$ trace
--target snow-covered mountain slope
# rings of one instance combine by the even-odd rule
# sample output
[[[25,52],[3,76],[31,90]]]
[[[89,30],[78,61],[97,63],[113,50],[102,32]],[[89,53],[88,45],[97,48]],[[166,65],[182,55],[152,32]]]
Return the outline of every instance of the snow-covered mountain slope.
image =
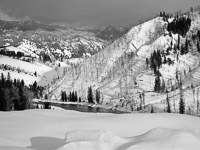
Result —
[[[178,149],[183,150],[198,150],[200,146],[200,126],[199,128],[200,121],[199,117],[195,117],[176,114],[166,114],[162,113],[158,114],[120,114],[122,115],[112,114],[82,113],[73,111],[49,110],[26,110],[28,111],[11,112],[7,113],[2,111],[0,114],[1,121],[0,122],[0,131],[1,134],[0,139],[0,150],[27,150],[31,149],[44,150],[87,150],[130,150],[134,149],[153,150],[167,150],[165,149],[176,150]]]
[[[62,80],[60,83],[57,83],[50,88],[52,98],[60,99],[60,94],[61,90],[65,91],[68,93],[74,90],[78,92],[78,96],[82,97],[82,99],[87,101],[87,93],[88,87],[92,86],[94,94],[96,89],[101,91],[101,101],[115,106],[122,105],[118,102],[122,101],[126,104],[128,101],[136,107],[139,105],[146,105],[160,103],[164,103],[166,99],[166,93],[159,92],[155,92],[155,81],[157,77],[154,72],[150,67],[151,55],[158,51],[161,53],[161,59],[162,65],[158,68],[160,82],[165,86],[165,90],[171,91],[173,93],[174,90],[178,88],[177,74],[182,80],[184,89],[193,86],[198,86],[200,82],[199,78],[199,53],[196,44],[199,40],[194,40],[198,29],[196,29],[199,21],[197,15],[190,14],[191,20],[191,26],[185,36],[179,35],[174,32],[168,31],[167,26],[175,19],[171,18],[167,21],[161,17],[157,17],[144,23],[134,27],[126,34],[122,37],[115,41],[104,49],[90,58],[84,61],[78,66],[72,68]],[[189,43],[188,46],[189,51],[186,53],[183,52],[185,43]],[[147,103],[142,102],[142,94]],[[191,98],[186,101],[193,101]],[[177,49],[179,44],[181,48]],[[147,65],[147,59],[148,61],[148,68]],[[191,91],[193,89],[187,89]]]
[[[29,61],[29,62],[19,59],[1,55],[0,58],[0,73],[3,73],[5,78],[7,78],[9,72],[11,80],[18,79],[21,81],[23,79],[26,85],[33,84],[35,81],[38,82],[38,85],[43,86],[51,85],[52,82],[59,77],[61,77],[63,73],[63,68],[68,68],[67,64],[60,62],[59,62],[61,67],[58,67],[58,63],[57,65],[55,61],[55,64],[51,67],[46,65],[41,62],[35,61],[37,60]]]
[[[53,61],[55,59],[60,60],[72,58],[86,58],[96,53],[102,49],[106,47],[109,42],[105,40],[98,38],[94,32],[85,30],[73,29],[69,28],[50,25],[39,24],[39,23],[33,21],[15,22],[4,21],[0,21],[0,28],[1,32],[0,41],[0,45],[13,45],[27,52],[32,54],[34,57],[38,57],[45,53],[48,54]]]
[[[99,38],[91,31],[82,30],[63,27],[51,25],[46,25],[42,24],[32,21],[15,21],[11,22],[7,21],[0,21],[0,48],[1,56],[9,56],[7,57],[1,57],[0,63],[6,65],[10,66],[10,70],[0,70],[6,77],[9,71],[12,79],[24,79],[26,84],[28,85],[35,81],[37,81],[40,85],[49,86],[64,75],[65,70],[72,65],[76,65],[82,61],[86,58],[90,57],[102,49],[106,47],[109,42]],[[37,76],[33,75],[37,71]],[[18,73],[17,69],[21,71]]]
[[[124,80],[129,79],[127,80],[133,79],[131,75],[137,76],[136,75],[145,68],[145,59],[142,55],[138,55],[140,49],[145,45],[151,44],[155,39],[159,38],[164,31],[164,27],[166,23],[159,17],[145,23],[132,28],[128,33],[119,39],[114,42],[103,50],[85,61],[79,66],[73,69],[74,74],[66,75],[66,84],[64,80],[59,88],[55,91],[55,95],[59,97],[60,90],[65,90],[70,86],[72,91],[73,87],[79,93],[83,93],[84,99],[86,94],[88,86],[92,86],[96,89],[100,89],[103,95],[109,95],[109,94],[113,95],[120,92],[120,83],[123,88],[124,86]],[[75,79],[73,81],[69,82],[71,79]],[[66,89],[62,89],[63,86]]]

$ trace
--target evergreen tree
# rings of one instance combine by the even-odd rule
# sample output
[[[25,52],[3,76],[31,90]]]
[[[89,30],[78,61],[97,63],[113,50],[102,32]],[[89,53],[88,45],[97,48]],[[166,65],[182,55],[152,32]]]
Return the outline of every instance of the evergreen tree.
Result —
[[[28,109],[30,105],[29,102],[28,98],[26,97],[28,97],[28,93],[29,93],[27,89],[23,87],[22,89],[23,91],[23,95],[21,99],[21,109],[23,110]]]
[[[4,90],[1,86],[0,88],[0,111],[6,111],[7,109],[7,102],[5,98]]]
[[[78,102],[78,98],[77,93],[75,90],[74,98],[74,102]]]
[[[100,91],[98,90],[96,90],[96,101],[99,105],[100,101]]]
[[[5,74],[1,73],[1,81],[2,87],[5,87],[5,80],[4,75]]]
[[[64,101],[67,101],[67,95],[65,91],[64,94]]]
[[[185,46],[185,53],[186,55],[189,51],[188,39],[186,37]]]
[[[154,72],[155,76],[157,72],[157,67],[155,63],[153,67]]]
[[[183,98],[181,98],[179,104],[179,112],[180,114],[184,114],[185,112],[185,104]]]
[[[10,72],[8,72],[7,76],[7,80],[10,81],[11,81],[11,79]]]
[[[36,70],[34,74],[35,76],[36,77],[37,77],[37,73]]]
[[[94,103],[93,98],[93,96],[92,87],[89,87],[88,90],[88,103]]]
[[[150,113],[154,113],[154,109],[152,104],[151,107]]]
[[[169,113],[171,113],[171,108],[168,94],[168,90],[167,92],[167,96],[166,100],[167,104],[167,110],[165,110]]]
[[[178,35],[178,40],[177,49],[180,50],[180,35]]]
[[[64,101],[65,100],[64,95],[64,91],[61,91],[61,101]]]
[[[197,43],[197,49],[200,54],[200,46],[198,41]]]
[[[70,91],[69,100],[70,101],[72,101],[72,93]]]
[[[183,55],[185,54],[185,48],[182,44],[181,47],[181,49],[180,54]]]
[[[157,75],[155,79],[155,82],[154,91],[159,92],[160,92],[161,88],[161,84],[159,75]]]
[[[161,86],[162,92],[165,92],[165,82],[163,78],[162,80],[162,88]]]
[[[24,95],[23,92],[23,88],[24,87],[20,86],[18,91],[19,99],[20,104],[19,104],[20,106],[21,107],[17,108],[17,110],[22,110],[22,103],[24,99],[23,100]]]
[[[9,105],[10,107],[10,90],[7,88],[5,88],[3,92],[3,96],[4,106],[4,111],[6,111],[10,110]]]
[[[25,84],[23,78],[21,81],[21,85],[23,88]],[[37,83],[36,86],[37,88]],[[35,82],[36,82],[36,81],[35,80]]]
[[[14,84],[13,82],[15,88],[17,85],[17,81],[18,80],[14,79]]]
[[[180,78],[180,86],[179,84],[180,88],[179,86],[180,91],[180,95],[179,108],[179,112],[180,114],[184,114],[185,112],[185,103],[183,99],[183,95],[182,86],[182,82]]]
[[[149,63],[149,59],[147,57],[146,59],[146,67],[148,68]]]
[[[79,103],[81,103],[81,97],[79,97]]]
[[[73,90],[72,95],[72,102],[75,102],[75,94]]]
[[[157,53],[156,58],[158,68],[160,68],[160,67],[162,64],[162,59],[160,51],[158,49]]]

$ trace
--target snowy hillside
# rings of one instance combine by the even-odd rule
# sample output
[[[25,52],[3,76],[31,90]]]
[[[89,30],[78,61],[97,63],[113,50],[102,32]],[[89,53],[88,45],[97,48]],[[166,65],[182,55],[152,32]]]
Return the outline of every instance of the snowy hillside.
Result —
[[[96,53],[102,49],[106,47],[109,42],[105,40],[98,38],[94,32],[85,30],[74,29],[52,25],[48,25],[40,24],[36,22],[32,21],[26,21],[22,22],[18,21],[14,22],[4,21],[0,21],[0,29],[2,33],[0,37],[0,45],[12,45],[21,49],[27,53],[33,56],[38,58],[44,54],[48,54],[52,60],[57,59],[55,60],[60,60],[72,58],[86,58]]]
[[[145,57],[138,54],[140,49],[145,45],[153,43],[153,39],[157,39],[164,31],[165,22],[159,17],[137,26],[132,29],[125,35],[111,44],[102,51],[82,63],[78,68],[74,68],[75,75],[66,75],[66,84],[62,81],[61,87],[56,90],[55,95],[59,96],[61,90],[65,90],[69,87],[72,91],[72,84],[74,89],[80,93],[83,93],[83,97],[85,98],[86,91],[89,86],[94,86],[94,89],[100,89],[103,95],[116,95],[116,93],[120,93],[120,82],[122,81],[122,87],[125,86],[123,81],[128,78],[128,81],[132,76],[136,76],[145,68]],[[74,79],[71,83],[69,78]],[[62,86],[66,88],[62,89]]]
[[[197,33],[199,35],[198,29],[199,15],[194,12],[190,14],[191,22],[191,27],[183,31],[185,35],[171,31],[169,24],[173,24],[175,19],[173,18],[166,19],[162,17],[157,17],[132,28],[129,32],[108,46],[103,50],[83,62],[78,66],[73,67],[59,83],[58,82],[50,88],[51,98],[54,99],[60,99],[60,95],[61,91],[65,91],[68,93],[71,91],[77,91],[78,94],[82,99],[87,101],[87,93],[88,87],[92,87],[94,93],[95,95],[95,90],[99,90],[101,94],[101,102],[108,103],[113,106],[122,107],[121,103],[125,104],[130,102],[134,110],[140,105],[158,104],[165,105],[166,95],[165,90],[172,92],[178,88],[179,80],[181,77],[184,90],[192,92],[192,87],[198,87],[200,82],[199,78],[199,51],[196,45],[199,41]],[[156,53],[160,53],[160,60],[162,64],[160,67],[153,70],[151,60]],[[157,79],[164,88],[164,93],[156,91],[155,92]],[[191,97],[188,99],[186,94],[184,99],[187,101],[192,101]],[[182,21],[185,17],[189,23],[190,20],[184,15]],[[191,105],[193,108],[197,102]],[[175,98],[176,94],[170,97]]]
[[[0,73],[3,73],[6,78],[9,72],[12,80],[17,79],[18,79],[21,81],[23,79],[26,85],[33,84],[35,81],[38,82],[38,85],[45,86],[52,83],[52,82],[60,76],[61,77],[63,73],[63,68],[67,68],[71,67],[66,64],[61,62],[55,62],[55,64],[51,67],[50,67],[40,62],[34,60],[32,63],[32,61],[28,62],[20,59],[9,57],[1,55],[0,58]],[[60,67],[55,67],[58,66],[58,63],[62,66]]]
[[[200,146],[200,119],[196,117],[174,114],[124,114],[120,115],[112,114],[101,114],[83,113],[71,111],[51,110],[30,110],[23,112],[11,112],[7,113],[1,112],[0,115],[1,120],[0,124],[1,128],[0,129],[1,136],[0,137],[0,150],[27,150],[31,149],[40,150],[85,150],[130,150],[134,149],[153,150],[164,150],[168,149],[173,150],[198,150]]]

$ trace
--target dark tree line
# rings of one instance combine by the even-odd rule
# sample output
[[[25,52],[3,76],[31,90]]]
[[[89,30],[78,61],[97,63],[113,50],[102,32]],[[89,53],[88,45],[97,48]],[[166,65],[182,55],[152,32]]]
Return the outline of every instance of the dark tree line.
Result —
[[[75,91],[71,92],[70,91],[69,100],[69,101],[74,102],[78,102],[78,99],[77,92]]]
[[[79,96],[79,99],[76,91],[69,92],[71,93],[67,96],[66,92],[65,91],[61,91],[61,100],[65,102],[67,101],[74,102],[81,102],[81,98]]]
[[[23,52],[19,52],[18,50],[17,54],[15,51],[8,51],[4,49],[1,49],[0,52],[1,55],[3,55],[11,57],[15,57],[20,58],[24,56],[25,56]]]
[[[90,103],[94,104],[94,97],[92,88],[91,85],[88,89],[88,98],[87,96],[88,100],[88,103]],[[101,98],[100,94],[101,94],[99,90],[96,90],[95,94],[96,96],[96,103],[99,104],[100,102],[100,98]]]
[[[67,95],[65,91],[61,91],[61,100],[63,101],[67,101]]]
[[[177,16],[172,22],[168,23],[167,29],[168,31],[173,33],[175,34],[177,33],[182,36],[185,37],[186,34],[190,28],[191,24],[191,19],[189,17],[181,16],[182,17]]]
[[[23,110],[28,108],[29,104],[29,99],[28,101],[30,94],[28,88],[24,85],[24,81],[22,80],[16,80],[12,81],[10,77],[10,76],[9,72],[7,78],[5,78],[3,74],[1,74],[0,85],[0,110],[3,111],[7,111],[11,110],[11,107],[14,107],[15,110]]]
[[[16,110],[22,110],[29,109],[30,107],[30,100],[35,97],[38,97],[43,95],[43,87],[37,86],[37,82],[33,82],[35,83],[33,85],[29,85],[29,87],[25,85],[24,80],[15,80],[17,79],[11,80],[11,77],[9,72],[6,78],[3,74],[2,72],[0,79],[0,111],[9,111],[13,109]]]
[[[61,101],[67,102],[65,101],[76,102],[81,102],[81,97],[78,97],[78,95],[76,91],[73,91],[68,94],[70,95],[67,95],[66,91],[61,91]],[[96,99],[96,103],[99,104],[100,102],[100,96],[101,98],[100,94],[100,91],[98,90],[96,90],[95,94],[96,94],[94,98],[92,87],[90,87],[89,86],[87,95],[88,103],[90,103],[94,104],[95,97]]]
[[[162,63],[162,59],[161,54],[159,50],[157,51],[154,50],[153,54],[151,54],[150,59],[150,66],[153,71],[154,69],[154,74],[156,75],[157,74],[157,70],[161,67]]]
[[[172,18],[172,14],[167,13],[164,11],[159,13],[161,14],[158,16],[163,17],[163,20],[167,22],[168,22],[168,19],[171,18]]]

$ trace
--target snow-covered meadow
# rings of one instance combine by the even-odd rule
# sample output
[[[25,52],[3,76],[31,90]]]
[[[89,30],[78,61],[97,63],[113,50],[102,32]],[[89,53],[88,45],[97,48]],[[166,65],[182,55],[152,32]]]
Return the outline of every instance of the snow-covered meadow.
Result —
[[[26,110],[28,111],[10,112],[1,112],[0,115],[1,120],[0,123],[0,150],[21,150],[25,149],[46,150],[114,150],[164,150],[168,149],[173,150],[198,150],[200,146],[200,118],[197,117],[175,114],[110,114],[96,113],[98,114],[61,110]]]

